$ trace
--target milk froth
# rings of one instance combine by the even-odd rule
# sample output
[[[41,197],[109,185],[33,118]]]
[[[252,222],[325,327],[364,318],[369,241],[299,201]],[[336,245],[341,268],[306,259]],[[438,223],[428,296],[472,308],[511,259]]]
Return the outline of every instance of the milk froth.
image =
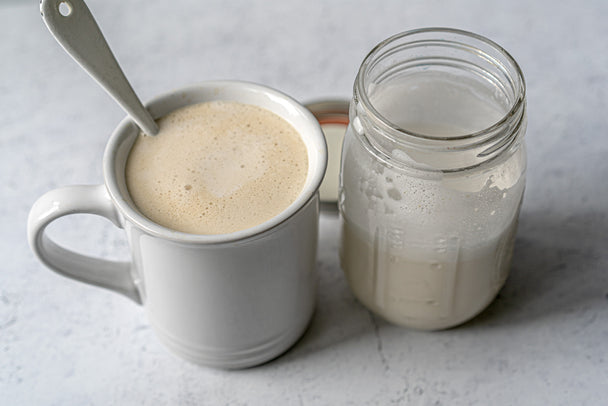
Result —
[[[287,208],[298,196],[306,179],[308,168],[307,150],[297,131],[284,119],[269,111],[257,106],[233,102],[216,101],[187,106],[174,111],[158,120],[159,134],[153,137],[140,134],[130,153],[126,168],[126,177],[129,193],[138,209],[147,217],[159,224],[172,229],[193,234],[222,234],[249,228],[269,220]]]

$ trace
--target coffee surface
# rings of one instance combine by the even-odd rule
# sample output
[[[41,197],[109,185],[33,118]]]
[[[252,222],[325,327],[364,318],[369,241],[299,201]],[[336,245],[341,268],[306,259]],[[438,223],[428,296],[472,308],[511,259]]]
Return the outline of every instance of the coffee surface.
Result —
[[[131,150],[126,167],[126,179],[129,192],[135,204],[144,215],[158,224],[179,231],[196,234],[223,234],[249,228],[269,220],[287,208],[298,196],[304,184],[308,169],[307,150],[297,131],[284,119],[264,108],[235,102],[215,101],[180,108],[157,120],[160,130],[157,136],[139,135]]]

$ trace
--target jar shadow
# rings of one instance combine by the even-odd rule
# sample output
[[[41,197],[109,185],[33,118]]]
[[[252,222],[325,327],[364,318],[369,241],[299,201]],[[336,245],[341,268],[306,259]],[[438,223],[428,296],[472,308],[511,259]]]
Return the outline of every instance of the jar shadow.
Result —
[[[493,303],[480,314],[465,324],[443,331],[449,334],[453,333],[543,322],[595,306],[608,303],[608,286],[597,283],[603,273],[601,261],[605,261],[605,237],[608,233],[608,213],[593,211],[568,214],[553,212],[530,211],[522,210],[510,275],[505,285]],[[346,353],[361,340],[374,340],[374,336],[393,325],[372,314],[355,299],[339,266],[338,256],[339,232],[338,215],[325,213],[325,227],[321,235],[318,264],[319,282],[316,310],[310,325],[300,340],[283,355],[262,367],[274,367],[310,357],[337,356],[334,352],[337,346],[343,346]],[[403,334],[415,331],[403,327]],[[427,334],[443,334],[439,331]]]
[[[479,328],[512,324],[533,323],[543,319],[558,317],[591,307],[599,303],[608,304],[608,286],[598,284],[604,271],[606,258],[604,253],[608,228],[608,216],[606,212],[594,211],[566,213],[524,210],[521,214],[510,275],[505,285],[494,302],[481,314],[463,326],[465,328]]]

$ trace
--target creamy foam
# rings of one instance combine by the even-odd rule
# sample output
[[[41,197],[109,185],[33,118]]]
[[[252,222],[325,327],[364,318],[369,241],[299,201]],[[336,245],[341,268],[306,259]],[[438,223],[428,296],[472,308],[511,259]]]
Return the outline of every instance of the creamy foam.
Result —
[[[308,167],[307,150],[297,131],[284,119],[261,107],[233,102],[215,101],[187,106],[174,111],[158,120],[159,134],[153,137],[140,134],[132,148],[126,166],[127,187],[135,204],[144,215],[159,224],[175,230],[196,234],[222,234],[249,228],[269,220],[287,208],[298,196],[306,179]]]

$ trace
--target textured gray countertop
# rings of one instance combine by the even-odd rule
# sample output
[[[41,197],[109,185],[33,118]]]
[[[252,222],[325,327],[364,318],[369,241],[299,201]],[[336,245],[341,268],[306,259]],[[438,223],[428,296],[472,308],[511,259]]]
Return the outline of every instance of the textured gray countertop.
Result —
[[[528,87],[528,180],[510,279],[495,302],[477,318],[461,327],[441,332],[420,332],[393,326],[370,314],[354,299],[345,282],[337,260],[338,219],[329,213],[322,216],[318,270],[320,275],[317,310],[308,332],[290,351],[266,365],[242,371],[220,371],[191,365],[169,354],[149,329],[143,310],[121,296],[60,277],[35,260],[26,242],[26,217],[37,196],[59,185],[101,183],[101,161],[105,141],[124,114],[62,50],[42,24],[37,1],[3,2],[0,6],[0,218],[0,405],[190,405],[339,405],[343,404],[484,405],[608,405],[608,46],[607,1],[325,1],[171,1],[149,0],[112,1],[90,0],[89,5],[133,86],[144,100],[170,89],[210,79],[241,79],[273,86],[304,102],[324,97],[349,97],[357,68],[368,51],[381,40],[400,31],[427,26],[447,26],[474,31],[495,40],[513,54],[524,70]],[[105,220],[79,214],[60,221],[49,230],[60,242],[100,257],[127,257],[125,237]]]

